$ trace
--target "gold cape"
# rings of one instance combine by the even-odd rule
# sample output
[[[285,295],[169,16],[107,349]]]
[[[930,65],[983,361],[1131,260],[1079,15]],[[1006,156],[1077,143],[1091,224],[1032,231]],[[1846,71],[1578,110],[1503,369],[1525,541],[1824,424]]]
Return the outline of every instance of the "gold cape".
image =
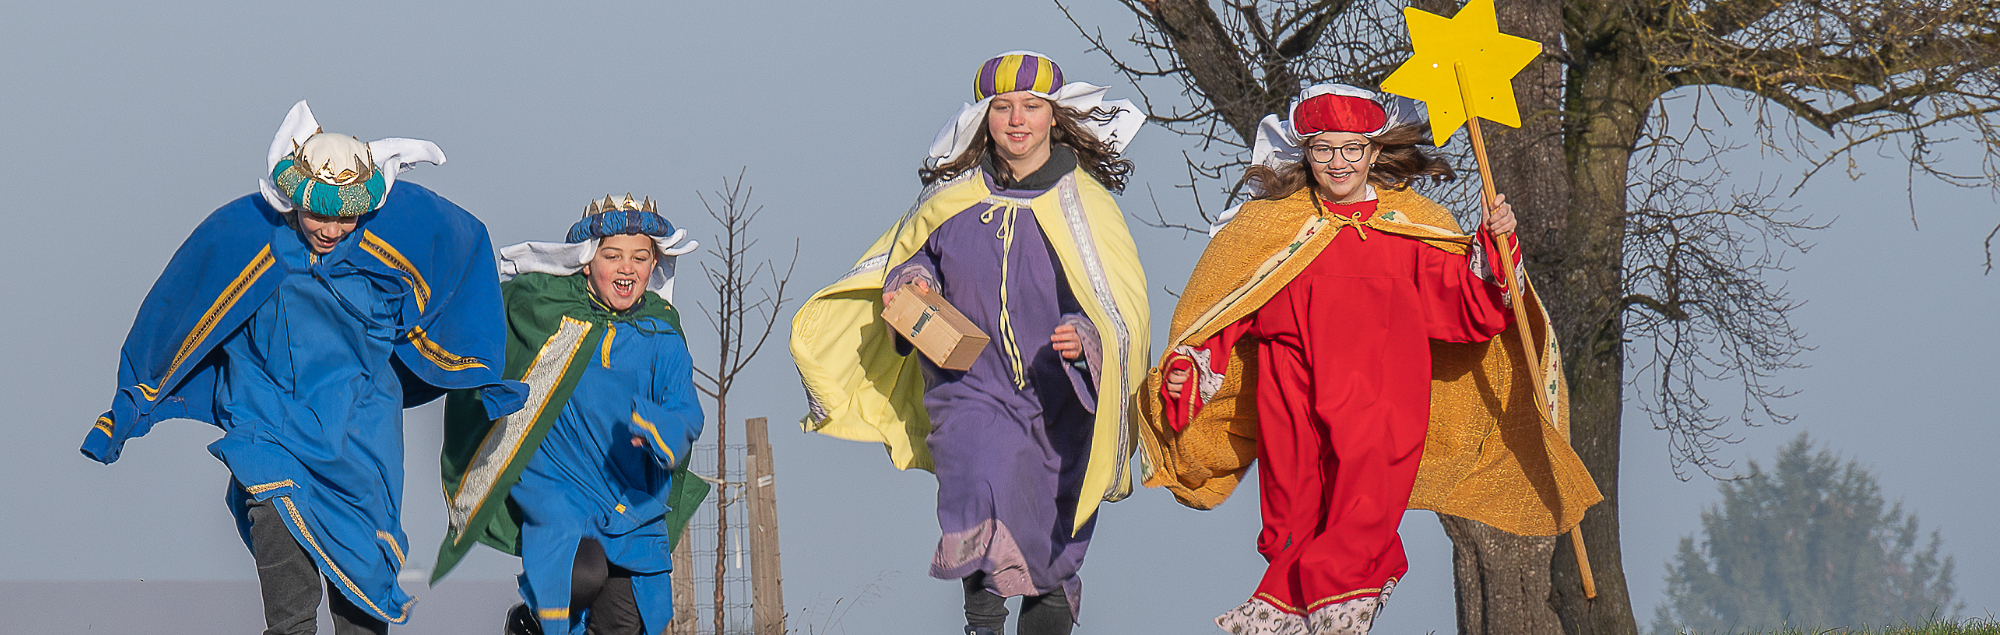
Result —
[[[1474,519],[1518,535],[1556,535],[1570,530],[1602,496],[1569,443],[1567,387],[1543,306],[1523,276],[1531,324],[1540,348],[1549,413],[1538,411],[1517,324],[1489,342],[1466,344],[1432,342],[1431,415],[1421,463],[1408,507]],[[1382,232],[1406,236],[1456,254],[1468,254],[1471,241],[1447,211],[1421,195],[1405,190],[1378,189],[1378,213],[1365,221],[1348,225],[1326,213],[1309,187],[1283,200],[1249,201],[1209,244],[1184,290],[1173,317],[1167,356],[1178,346],[1198,346],[1229,324],[1252,314],[1297,275],[1342,231]],[[1165,377],[1158,366],[1150,371],[1141,394],[1141,440],[1151,470],[1144,485],[1169,488],[1183,505],[1207,510],[1226,500],[1257,456],[1258,423],[1255,395],[1257,343],[1246,337],[1231,350],[1220,386],[1184,430],[1176,433],[1160,414],[1164,405],[1158,390]]]
[[[1031,201],[994,196],[977,170],[928,188],[909,212],[870,246],[851,271],[807,299],[792,322],[790,349],[808,394],[810,412],[801,422],[805,430],[845,439],[883,443],[897,469],[933,469],[925,439],[931,427],[922,399],[925,385],[917,355],[900,356],[881,313],[884,275],[922,247],[934,230],[955,215],[985,200],[1028,206],[1058,258],[1070,288],[1099,333],[1101,358],[1092,441],[1073,529],[1082,528],[1102,501],[1116,501],[1130,495],[1137,383],[1145,374],[1151,358],[1146,282],[1129,231],[1110,192],[1079,169]]]

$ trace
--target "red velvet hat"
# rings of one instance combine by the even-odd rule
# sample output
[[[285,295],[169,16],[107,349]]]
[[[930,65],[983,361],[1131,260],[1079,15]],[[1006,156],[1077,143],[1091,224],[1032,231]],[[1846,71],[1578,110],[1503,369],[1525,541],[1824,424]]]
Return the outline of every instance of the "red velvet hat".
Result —
[[[1291,121],[1294,129],[1301,138],[1325,132],[1346,132],[1372,135],[1380,131],[1387,122],[1387,115],[1384,109],[1372,99],[1342,94],[1330,93],[1313,96],[1304,100],[1293,109]]]

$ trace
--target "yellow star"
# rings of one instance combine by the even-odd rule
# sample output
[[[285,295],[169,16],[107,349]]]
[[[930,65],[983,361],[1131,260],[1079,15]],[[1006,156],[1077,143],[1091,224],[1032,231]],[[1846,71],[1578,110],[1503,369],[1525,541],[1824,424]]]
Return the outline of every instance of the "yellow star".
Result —
[[[1540,53],[1542,45],[1532,40],[1500,33],[1493,0],[1470,0],[1450,19],[1413,8],[1406,8],[1405,13],[1414,55],[1381,84],[1384,91],[1424,102],[1428,109],[1435,142],[1440,145],[1466,121],[1469,108],[1473,115],[1512,127],[1520,127],[1519,115],[1510,80]],[[1462,65],[1470,95],[1461,95],[1457,66]]]

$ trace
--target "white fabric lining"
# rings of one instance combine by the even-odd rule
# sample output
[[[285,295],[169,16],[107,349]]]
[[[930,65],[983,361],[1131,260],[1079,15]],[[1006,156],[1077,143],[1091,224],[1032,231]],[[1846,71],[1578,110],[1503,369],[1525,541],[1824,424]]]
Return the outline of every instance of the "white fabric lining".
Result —
[[[537,363],[526,372],[522,379],[530,389],[529,399],[523,408],[496,421],[487,434],[464,476],[460,490],[449,502],[449,523],[456,540],[463,540],[461,533],[483,503],[546,405],[552,390],[561,379],[582,340],[593,326],[589,323],[565,317],[557,331],[549,337],[536,357]]]

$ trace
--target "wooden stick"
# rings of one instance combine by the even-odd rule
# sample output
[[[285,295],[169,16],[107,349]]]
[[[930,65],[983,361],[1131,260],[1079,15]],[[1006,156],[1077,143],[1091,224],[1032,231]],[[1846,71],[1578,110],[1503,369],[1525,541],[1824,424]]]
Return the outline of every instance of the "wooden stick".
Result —
[[[1550,410],[1543,389],[1542,366],[1539,359],[1540,350],[1534,341],[1522,285],[1519,281],[1513,254],[1505,239],[1510,233],[1495,235],[1497,257],[1503,265],[1507,288],[1516,318],[1516,331],[1521,340],[1534,389],[1531,393],[1539,413],[1547,417]],[[1497,196],[1481,130],[1463,63],[1456,61],[1454,70],[1458,81],[1469,134],[1481,179],[1484,207],[1482,218],[1496,206]],[[1587,600],[1596,598],[1594,579],[1579,525],[1571,530],[1570,535]]]
[[[1597,596],[1594,582],[1593,571],[1589,563],[1579,523],[1568,533],[1573,546],[1574,554],[1578,562],[1580,576],[1586,599],[1593,599]]]

